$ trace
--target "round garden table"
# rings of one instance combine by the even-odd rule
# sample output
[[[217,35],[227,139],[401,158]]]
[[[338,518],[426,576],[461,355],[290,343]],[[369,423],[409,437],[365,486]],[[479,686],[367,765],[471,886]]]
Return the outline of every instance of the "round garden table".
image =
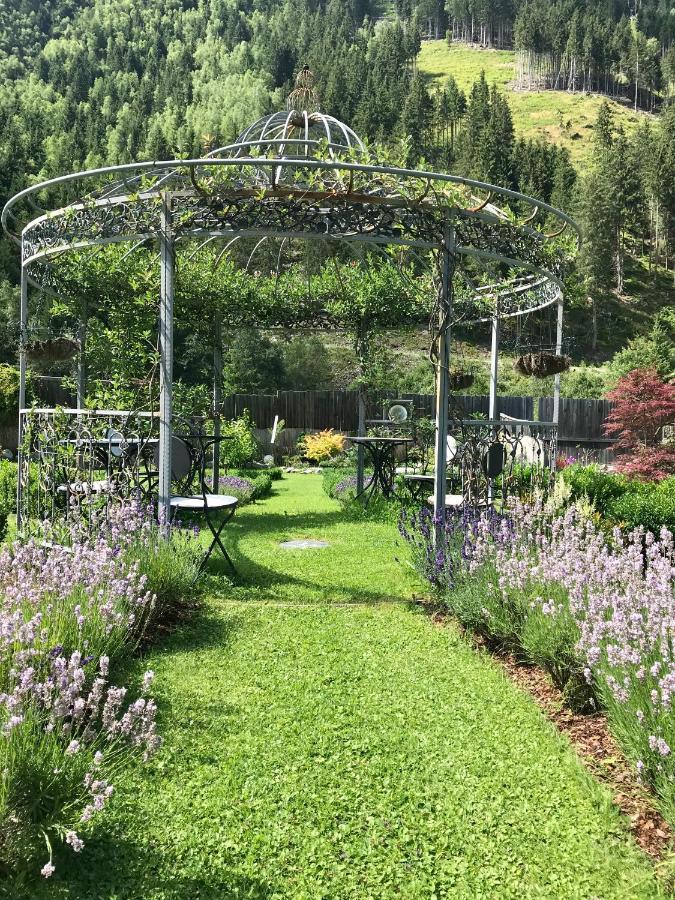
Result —
[[[367,494],[367,503],[378,489],[385,498],[389,498],[393,492],[396,472],[396,464],[395,451],[397,446],[406,446],[414,442],[414,438],[395,436],[353,436],[348,438],[351,443],[358,446],[362,446],[372,462],[373,473],[369,480],[364,479],[364,489],[356,496],[363,496]]]

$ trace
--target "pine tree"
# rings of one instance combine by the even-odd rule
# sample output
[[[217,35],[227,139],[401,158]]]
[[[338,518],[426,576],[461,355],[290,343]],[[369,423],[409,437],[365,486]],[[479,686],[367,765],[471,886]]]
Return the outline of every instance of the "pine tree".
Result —
[[[433,103],[421,75],[416,75],[412,80],[409,92],[404,103],[401,118],[401,127],[404,135],[410,139],[407,165],[415,165],[426,152],[428,147],[433,114]]]

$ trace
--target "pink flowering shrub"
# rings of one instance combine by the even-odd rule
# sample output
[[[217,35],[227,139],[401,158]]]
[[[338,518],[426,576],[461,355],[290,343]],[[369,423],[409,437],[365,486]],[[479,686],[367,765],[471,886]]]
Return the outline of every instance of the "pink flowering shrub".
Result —
[[[153,673],[149,671],[135,689],[114,685],[109,678],[110,667],[139,643],[159,605],[153,587],[161,579],[153,567],[159,559],[160,574],[170,553],[181,571],[182,538],[166,543],[158,540],[158,530],[147,510],[131,505],[114,510],[93,540],[74,534],[69,547],[32,541],[0,550],[0,867],[9,870],[39,860],[38,853],[48,851],[41,873],[48,878],[54,871],[52,844],[56,837],[78,852],[84,847],[83,831],[112,795],[114,781],[135,754],[147,760],[161,744],[155,728],[156,705],[149,694]],[[196,573],[197,555],[190,550],[184,572]]]

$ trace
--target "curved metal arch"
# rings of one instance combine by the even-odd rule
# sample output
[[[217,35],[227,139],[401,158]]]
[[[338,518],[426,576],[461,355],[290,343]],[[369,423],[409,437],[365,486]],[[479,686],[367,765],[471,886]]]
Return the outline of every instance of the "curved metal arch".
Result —
[[[16,240],[18,236],[12,233],[7,226],[8,215],[19,202],[41,191],[91,178],[134,172],[143,178],[149,174],[181,176],[183,171],[191,167],[249,166],[254,167],[297,167],[299,163],[297,159],[243,157],[239,158],[199,158],[187,160],[173,160],[132,163],[81,171],[58,177],[27,187],[7,201],[0,217],[0,221],[5,232]],[[475,180],[442,173],[346,161],[308,159],[300,161],[303,168],[390,175],[405,180],[428,180],[491,192],[508,199],[538,207],[561,221],[567,222],[580,239],[581,233],[578,225],[571,217],[555,207],[515,191]]]

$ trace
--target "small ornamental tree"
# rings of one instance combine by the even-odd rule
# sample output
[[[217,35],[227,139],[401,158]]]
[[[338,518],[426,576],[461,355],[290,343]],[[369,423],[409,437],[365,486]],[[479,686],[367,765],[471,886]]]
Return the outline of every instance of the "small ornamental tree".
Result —
[[[604,433],[615,439],[614,449],[620,454],[616,464],[616,470],[628,476],[646,480],[660,480],[675,473],[675,445],[662,443],[661,436],[663,426],[675,423],[675,386],[664,383],[654,369],[635,369],[621,378],[614,389],[606,395],[615,404],[604,424]]]

